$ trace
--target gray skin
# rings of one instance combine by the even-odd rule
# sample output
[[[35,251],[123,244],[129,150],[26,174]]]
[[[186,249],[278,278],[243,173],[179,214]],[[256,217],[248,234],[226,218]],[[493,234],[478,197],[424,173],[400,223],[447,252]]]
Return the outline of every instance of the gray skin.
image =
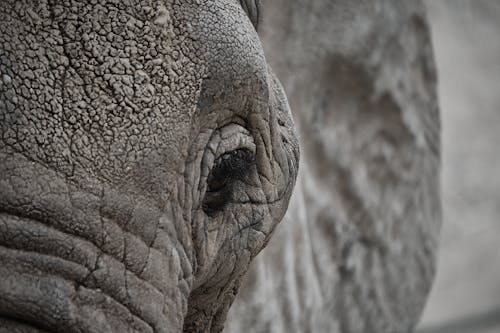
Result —
[[[0,13],[0,332],[140,332],[221,331],[227,312],[251,260],[265,246],[287,207],[297,173],[299,153],[286,97],[267,64],[256,29],[260,16],[255,1],[217,0],[183,1],[9,1],[2,1]]]

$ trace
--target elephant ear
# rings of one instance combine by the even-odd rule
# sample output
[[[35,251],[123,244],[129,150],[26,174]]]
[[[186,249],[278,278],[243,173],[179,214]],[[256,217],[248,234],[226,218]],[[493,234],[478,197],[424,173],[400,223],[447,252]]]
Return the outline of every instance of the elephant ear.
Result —
[[[257,29],[261,19],[261,12],[262,14],[261,8],[262,10],[261,0],[240,0],[240,3],[242,7],[247,14],[248,16],[257,31]]]

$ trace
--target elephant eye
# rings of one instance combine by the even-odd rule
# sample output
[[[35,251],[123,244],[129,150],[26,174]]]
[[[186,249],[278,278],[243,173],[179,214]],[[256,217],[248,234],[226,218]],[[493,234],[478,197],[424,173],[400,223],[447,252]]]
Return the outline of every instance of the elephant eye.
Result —
[[[244,148],[225,153],[216,159],[207,180],[207,188],[205,198],[203,204],[203,209],[209,216],[213,215],[218,211],[222,210],[231,198],[235,183],[238,181],[243,181],[251,168],[255,162],[255,155],[249,150]]]

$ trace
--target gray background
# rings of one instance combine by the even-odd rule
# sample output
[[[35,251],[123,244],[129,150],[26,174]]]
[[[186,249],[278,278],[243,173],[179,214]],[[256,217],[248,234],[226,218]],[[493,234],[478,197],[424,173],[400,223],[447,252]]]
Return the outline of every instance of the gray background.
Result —
[[[426,0],[431,27],[439,78],[439,97],[442,121],[442,189],[444,222],[442,231],[437,276],[420,325],[422,332],[462,332],[487,333],[500,332],[500,1],[457,0],[449,1]]]

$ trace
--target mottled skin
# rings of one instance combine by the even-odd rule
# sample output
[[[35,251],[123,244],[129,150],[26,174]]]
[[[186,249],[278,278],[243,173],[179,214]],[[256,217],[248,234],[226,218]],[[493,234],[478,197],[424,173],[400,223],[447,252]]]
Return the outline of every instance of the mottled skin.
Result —
[[[272,232],[286,210],[297,172],[298,148],[286,100],[281,87],[267,65],[256,30],[259,14],[256,2],[231,0],[154,1],[1,1],[0,18],[0,332],[142,332],[221,331],[227,311],[252,258],[266,245]],[[254,162],[244,169],[245,175],[226,184],[222,193],[210,194],[206,184],[216,157],[243,148],[252,153]],[[214,211],[205,209],[213,195],[226,201]]]

